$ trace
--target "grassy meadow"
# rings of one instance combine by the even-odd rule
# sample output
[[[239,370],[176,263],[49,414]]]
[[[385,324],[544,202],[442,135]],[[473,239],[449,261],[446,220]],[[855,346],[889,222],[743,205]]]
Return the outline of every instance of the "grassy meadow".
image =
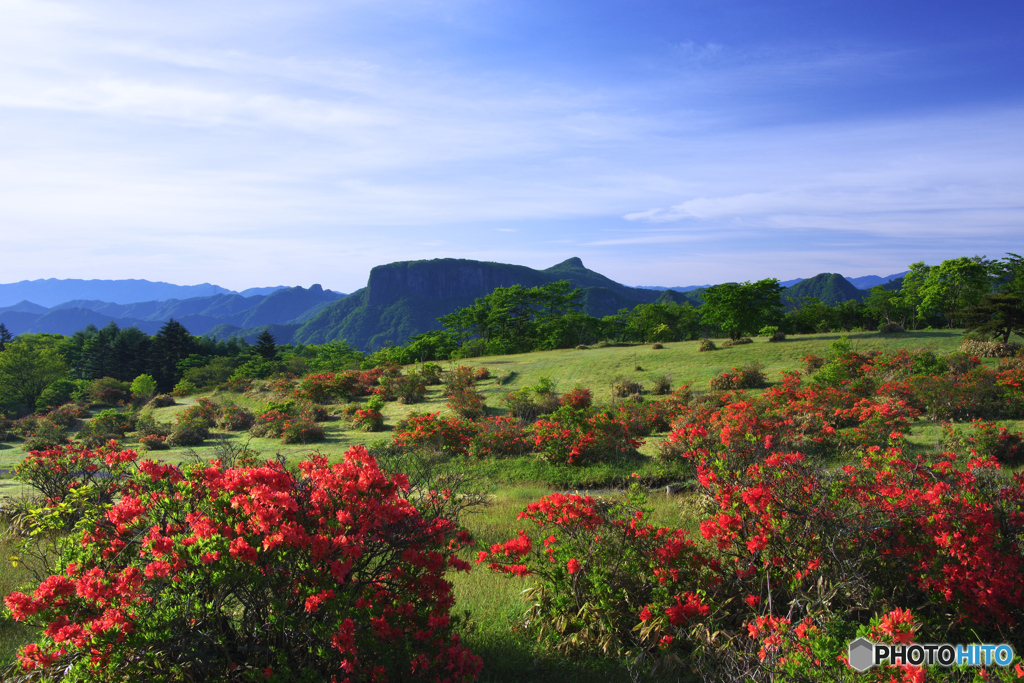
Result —
[[[469,359],[452,363],[489,368],[492,377],[477,384],[491,413],[504,414],[500,399],[508,393],[549,378],[560,393],[578,386],[591,389],[596,404],[610,402],[612,383],[628,377],[649,388],[657,376],[668,376],[673,389],[688,383],[695,395],[708,392],[708,382],[722,371],[755,362],[760,363],[770,382],[779,382],[782,372],[802,369],[801,357],[811,354],[824,356],[837,334],[796,336],[775,344],[758,337],[754,343],[729,347],[709,352],[698,352],[698,342],[667,343],[659,350],[649,345],[597,346],[589,348]],[[481,681],[537,681],[630,680],[629,672],[617,665],[598,661],[573,661],[539,650],[518,623],[526,607],[521,594],[531,582],[475,568],[471,573],[451,576],[457,595],[456,613],[469,615],[463,641],[486,661]],[[468,513],[463,521],[483,548],[516,535],[516,515],[525,505],[554,490],[589,489],[601,495],[616,495],[612,489],[633,471],[654,472],[652,455],[666,434],[655,434],[646,440],[636,461],[588,468],[549,465],[533,457],[465,462],[488,494],[488,506]],[[424,402],[408,406],[390,402],[383,409],[385,432],[369,433],[351,429],[347,420],[335,414],[344,406],[330,406],[325,442],[309,445],[282,445],[278,439],[250,438],[246,432],[215,432],[201,447],[156,451],[151,456],[175,463],[189,457],[214,458],[218,440],[247,445],[265,456],[281,455],[293,464],[313,450],[338,459],[350,445],[390,439],[394,423],[411,413],[448,412],[440,386],[431,386]],[[847,335],[855,351],[927,348],[942,356],[957,350],[963,332],[942,330],[886,335],[870,332],[855,332]],[[694,529],[697,503],[694,492],[668,496],[663,488],[654,488],[649,496],[656,524]],[[2,443],[0,451],[0,498],[25,496],[28,492],[9,473],[26,454],[18,443]],[[10,661],[17,647],[33,638],[33,630],[0,616],[0,665]],[[233,402],[258,414],[276,397],[266,392],[206,394],[216,402]],[[23,567],[12,568],[6,560],[12,551],[0,540],[3,566],[0,570],[0,592],[7,594],[28,579]],[[942,437],[942,426],[922,420],[914,425],[908,440],[917,448],[933,448]],[[167,423],[199,397],[178,398],[176,405],[153,410],[154,419]],[[1003,422],[1007,426],[1020,431],[1024,422]],[[986,358],[985,365],[997,365],[999,361]],[[467,560],[476,555],[474,550],[466,552]]]

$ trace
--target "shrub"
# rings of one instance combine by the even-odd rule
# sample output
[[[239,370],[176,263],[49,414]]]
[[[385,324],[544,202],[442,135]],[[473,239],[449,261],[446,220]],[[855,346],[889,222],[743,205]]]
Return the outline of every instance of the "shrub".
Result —
[[[440,418],[437,412],[425,415],[413,415],[396,425],[392,441],[400,447],[419,449],[425,448],[447,452],[458,455],[466,455],[469,451],[470,443],[478,428],[474,423],[462,420],[456,417]]]
[[[360,373],[355,371],[349,371],[342,373],[318,373],[309,375],[302,380],[296,390],[296,396],[320,404],[333,403],[342,400],[348,400],[365,392],[360,390]]]
[[[532,449],[532,442],[527,438],[522,423],[513,417],[497,416],[489,416],[476,423],[476,432],[470,440],[469,453],[476,457],[484,457],[497,458],[524,455]]]
[[[92,402],[110,405],[122,405],[128,402],[131,397],[129,388],[129,384],[110,377],[104,377],[90,382],[86,391],[87,395]]]
[[[172,395],[176,397],[182,397],[190,395],[198,391],[196,386],[186,379],[182,379],[172,388]]]
[[[284,423],[281,434],[282,443],[287,444],[297,443],[305,444],[323,441],[325,437],[325,433],[323,427],[306,415],[301,415]]]
[[[65,427],[70,427],[75,424],[80,420],[87,417],[88,413],[83,406],[72,403],[68,403],[52,410],[45,417],[55,424]]]
[[[94,448],[102,446],[111,440],[122,440],[128,432],[135,430],[137,417],[130,413],[119,412],[113,409],[108,409],[101,412],[86,424],[77,434],[77,438],[86,445]]]
[[[903,333],[906,331],[904,327],[897,323],[890,322],[882,325],[879,329],[879,334],[888,334]]]
[[[213,428],[216,424],[222,409],[219,405],[205,398],[199,398],[194,405],[188,407],[178,413],[177,418],[178,423],[195,421],[201,423],[208,429]]]
[[[30,594],[12,593],[5,601],[15,620],[35,619],[49,625],[36,644],[24,647],[18,656],[24,669],[41,668],[43,676],[102,681],[128,680],[327,681],[356,675],[359,679],[469,682],[476,678],[482,663],[462,646],[455,631],[460,621],[450,614],[454,596],[444,573],[469,568],[455,553],[469,538],[457,529],[452,504],[442,499],[444,491],[424,495],[431,516],[422,516],[404,495],[409,485],[405,475],[385,475],[363,446],[355,446],[334,466],[318,455],[300,464],[297,476],[273,462],[233,469],[204,463],[184,470],[148,461],[138,465],[143,477],[105,514],[98,514],[63,545],[62,572],[44,579]]]
[[[377,432],[383,430],[384,424],[383,417],[379,409],[368,407],[364,409],[356,409],[351,423],[351,427],[367,432]]]
[[[558,464],[583,465],[617,458],[633,452],[641,443],[630,434],[628,426],[621,420],[603,413],[588,415],[586,411],[574,410],[568,407],[562,407],[555,411],[549,419],[540,419],[529,428],[535,446],[545,460]]]
[[[239,431],[251,429],[255,421],[255,417],[252,412],[243,408],[233,405],[223,405],[220,410],[220,415],[217,417],[216,424],[218,428],[228,431]]]
[[[210,435],[210,429],[207,423],[199,417],[191,420],[180,420],[175,424],[165,442],[169,447],[189,447],[201,445]]]
[[[749,344],[753,343],[752,339],[748,337],[742,337],[732,340],[727,340],[722,343],[722,347],[732,347],[730,346]]]
[[[785,341],[786,337],[785,333],[780,330],[776,330],[767,340],[772,343]]]
[[[539,396],[553,395],[556,389],[556,384],[549,376],[542,376],[537,381],[532,388],[535,393]]]
[[[168,407],[176,404],[174,397],[169,394],[161,394],[154,397],[146,406],[148,408],[155,409],[157,408]]]
[[[284,426],[292,417],[289,413],[274,409],[270,409],[258,416],[250,429],[250,433],[257,437],[280,437],[284,430]]]
[[[150,413],[138,416],[135,425],[136,432],[140,437],[150,435],[168,436],[171,432],[173,428],[170,424],[157,422]]]
[[[450,371],[445,379],[445,383],[444,396],[449,397],[470,388],[475,384],[477,377],[477,370],[467,366],[458,366]]]
[[[664,349],[664,345],[659,342],[657,342],[653,344],[651,348],[654,350],[659,350]]]
[[[136,397],[147,400],[156,394],[157,387],[157,382],[151,375],[145,374],[141,374],[134,379],[130,386],[131,393]]]
[[[458,392],[451,394],[447,402],[447,406],[460,417],[467,419],[475,419],[486,414],[486,408],[483,396],[469,387]]]
[[[142,436],[138,439],[140,446],[145,450],[162,450],[168,448],[166,441],[167,437],[156,434],[147,434],[149,435]]]
[[[666,633],[707,620],[710,609],[698,592],[715,580],[717,571],[680,529],[656,528],[648,522],[639,488],[634,487],[628,500],[617,502],[577,495],[551,494],[528,506],[518,517],[527,524],[517,537],[480,552],[476,560],[503,574],[534,579],[527,597],[532,604],[523,623],[542,642],[570,657],[586,654],[598,654],[632,662],[648,674],[657,671],[658,649],[672,643],[673,637],[646,639],[652,619],[657,619]]]
[[[670,378],[666,375],[659,375],[654,378],[651,394],[656,395],[668,395],[671,391],[671,387]]]
[[[742,368],[734,368],[730,371],[723,372],[710,380],[710,389],[723,391],[728,390],[737,390],[755,388],[763,388],[767,386],[767,378],[760,365],[756,361]]]
[[[706,337],[701,339],[698,349],[700,352],[717,350],[717,347],[713,341],[709,338]]]
[[[617,398],[634,397],[639,397],[643,392],[643,388],[641,384],[629,378],[619,378],[612,386],[612,396]]]
[[[422,377],[416,372],[412,372],[406,375],[388,378],[383,382],[386,389],[386,394],[395,396],[399,404],[412,404],[420,402],[425,398],[426,392],[426,383]]]
[[[78,389],[77,385],[73,380],[61,379],[53,382],[45,388],[36,401],[35,406],[36,410],[43,410],[51,408],[55,408],[69,402]]]
[[[825,358],[814,355],[807,355],[802,358],[802,362],[804,363],[804,374],[811,375],[818,371],[824,366],[826,361]]]
[[[532,422],[541,414],[540,408],[533,398],[533,393],[531,389],[527,387],[507,394],[501,401],[509,412],[509,414],[522,422]]]
[[[424,363],[419,370],[419,374],[424,383],[428,386],[436,385],[441,383],[442,371],[442,367],[436,363]]]
[[[961,345],[960,350],[969,356],[990,357],[997,357],[1001,358],[1012,357],[1021,351],[1021,344],[1014,342],[1005,343],[996,341],[980,341],[971,339],[967,339]]]
[[[33,449],[15,469],[16,478],[34,489],[43,497],[44,505],[51,506],[70,500],[73,489],[82,489],[87,495],[81,497],[76,505],[89,500],[102,505],[110,503],[119,492],[122,476],[135,458],[135,453],[129,450],[123,451],[109,444],[95,449],[67,442],[44,449]],[[82,515],[71,512],[71,518],[55,525],[55,529],[67,530]],[[46,516],[41,514],[36,517],[41,520]]]
[[[1001,463],[1013,463],[1024,457],[1024,433],[1010,431],[993,423],[976,419],[972,421],[973,432],[961,430],[948,423],[943,424],[946,434],[944,441],[945,446],[965,458],[980,456],[993,458]]]
[[[68,442],[68,433],[65,427],[45,418],[32,421],[31,428],[25,427],[23,447],[26,451],[46,450],[60,447]]]
[[[567,406],[575,410],[588,409],[592,406],[592,398],[590,390],[585,388],[576,387],[559,398],[559,406]]]

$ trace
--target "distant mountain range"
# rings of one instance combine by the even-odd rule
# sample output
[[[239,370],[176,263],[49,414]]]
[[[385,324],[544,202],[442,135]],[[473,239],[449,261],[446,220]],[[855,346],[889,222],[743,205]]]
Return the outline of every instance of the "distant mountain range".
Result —
[[[187,286],[137,279],[107,280],[56,279],[50,278],[6,284],[0,284],[0,307],[9,307],[25,300],[46,307],[50,307],[73,300],[95,300],[121,304],[207,297],[222,294],[237,294],[243,297],[269,294],[285,286],[253,288],[238,292],[207,283]]]
[[[27,301],[0,308],[0,320],[12,334],[31,332],[45,332],[69,335],[91,324],[101,328],[113,321],[120,327],[136,327],[150,334],[154,333],[171,317],[180,322],[193,334],[205,335],[218,326],[254,327],[280,323],[298,323],[317,313],[327,305],[346,296],[314,285],[307,289],[301,287],[275,288],[268,294],[219,293],[209,296],[122,304],[103,301],[78,299],[57,304],[49,308]]]
[[[872,275],[853,278],[848,278],[840,275],[857,289],[868,290],[875,286],[884,285],[889,282],[900,279],[910,271],[903,272],[883,277]],[[660,286],[638,286],[638,288],[660,291],[664,291],[669,289],[680,292],[688,292],[713,286],[709,284],[699,285],[675,286],[670,287]],[[789,288],[805,280],[803,277],[779,282],[784,287]]]
[[[517,265],[459,259],[440,259],[391,263],[372,268],[366,287],[348,295],[324,289],[320,286],[254,288],[237,293],[211,284],[184,286],[141,280],[39,280],[0,285],[0,320],[12,334],[43,332],[69,335],[91,324],[99,328],[112,322],[121,327],[135,326],[152,335],[171,317],[183,324],[191,333],[222,338],[241,337],[251,342],[266,329],[281,343],[319,344],[343,338],[362,351],[405,342],[412,335],[440,328],[437,318],[472,303],[497,288],[518,284],[528,288],[564,279],[583,290],[584,311],[599,318],[640,304],[672,301],[700,306],[700,291],[710,285],[678,287],[627,287],[585,267],[580,258],[572,258],[542,271]],[[825,272],[814,277],[783,282],[784,297],[797,302],[810,295],[830,305],[851,299],[862,300],[871,286],[888,283],[889,288],[899,289],[903,274],[849,278]]]

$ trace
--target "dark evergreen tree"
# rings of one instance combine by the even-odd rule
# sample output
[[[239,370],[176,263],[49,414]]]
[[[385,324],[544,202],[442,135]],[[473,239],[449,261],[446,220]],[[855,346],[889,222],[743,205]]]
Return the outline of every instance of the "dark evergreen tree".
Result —
[[[275,359],[277,355],[277,347],[275,337],[267,330],[265,330],[258,335],[254,349],[256,353],[264,359],[269,361]]]
[[[4,350],[8,342],[12,341],[13,336],[6,327],[4,323],[0,323],[0,351]]]
[[[156,379],[159,391],[166,392],[171,390],[181,377],[178,363],[196,351],[198,347],[197,342],[183,325],[172,318],[166,323],[153,338],[150,349],[149,374]]]

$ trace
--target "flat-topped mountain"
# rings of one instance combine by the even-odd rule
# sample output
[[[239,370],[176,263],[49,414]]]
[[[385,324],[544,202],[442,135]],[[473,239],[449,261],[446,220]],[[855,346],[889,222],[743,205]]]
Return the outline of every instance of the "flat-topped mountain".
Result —
[[[523,266],[462,259],[440,259],[391,263],[373,268],[366,287],[326,307],[294,330],[294,340],[303,343],[320,343],[341,338],[361,349],[374,349],[389,343],[403,344],[411,335],[441,328],[437,318],[470,304],[499,287],[521,286],[534,287],[564,279],[583,290],[584,310],[591,315],[604,316],[641,303],[652,303],[658,300],[660,292],[627,287],[586,268],[579,258],[571,258],[548,269],[538,270]],[[247,338],[252,331],[240,330]]]

